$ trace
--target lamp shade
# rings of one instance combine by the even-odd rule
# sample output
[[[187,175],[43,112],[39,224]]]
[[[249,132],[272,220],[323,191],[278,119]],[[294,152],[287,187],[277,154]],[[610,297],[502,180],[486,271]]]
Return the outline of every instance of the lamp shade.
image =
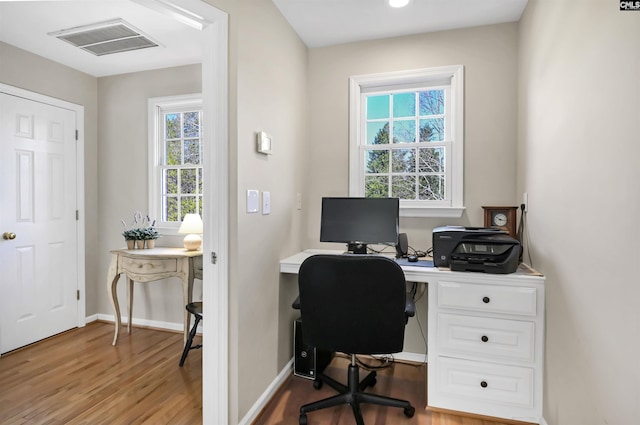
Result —
[[[183,241],[184,248],[190,251],[199,250],[202,244],[202,240],[199,235],[203,233],[203,223],[199,214],[186,214],[178,231],[179,234],[187,234]]]
[[[201,218],[199,214],[186,214],[179,229],[178,233],[183,234],[203,234],[203,223]]]

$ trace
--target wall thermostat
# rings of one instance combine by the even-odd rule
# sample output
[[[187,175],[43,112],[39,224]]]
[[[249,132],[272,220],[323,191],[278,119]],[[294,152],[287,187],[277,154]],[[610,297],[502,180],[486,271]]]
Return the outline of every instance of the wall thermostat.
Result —
[[[256,137],[257,141],[257,152],[265,154],[271,154],[272,140],[271,136],[264,132],[259,132]]]

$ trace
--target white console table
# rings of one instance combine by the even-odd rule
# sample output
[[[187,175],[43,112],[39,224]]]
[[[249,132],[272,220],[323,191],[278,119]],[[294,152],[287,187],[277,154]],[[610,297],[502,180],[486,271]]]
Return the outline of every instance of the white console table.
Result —
[[[183,287],[183,295],[182,304],[184,312],[184,341],[186,342],[189,331],[190,319],[190,313],[184,308],[192,299],[193,278],[202,279],[202,251],[188,251],[182,248],[154,248],[133,250],[123,249],[110,251],[111,259],[107,279],[107,285],[114,314],[115,329],[112,345],[116,345],[121,324],[121,318],[119,304],[116,290],[117,284],[121,274],[125,274],[127,278],[128,314],[128,322],[127,329],[130,334],[133,314],[133,282],[151,282],[173,277],[179,278]]]
[[[428,284],[428,351],[427,408],[451,410],[526,422],[541,423],[542,417],[544,322],[544,276],[522,264],[514,274],[487,274],[471,272],[453,272],[448,269],[410,266],[402,266],[407,281]],[[315,254],[339,254],[339,251],[307,250],[280,261],[280,272],[297,274],[301,263],[308,257]]]

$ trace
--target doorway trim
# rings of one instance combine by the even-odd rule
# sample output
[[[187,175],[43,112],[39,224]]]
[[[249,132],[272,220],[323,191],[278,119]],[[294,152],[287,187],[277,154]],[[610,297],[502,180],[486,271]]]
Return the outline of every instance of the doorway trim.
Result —
[[[76,206],[77,214],[76,227],[77,231],[76,236],[76,244],[77,250],[76,254],[77,270],[77,288],[79,295],[77,309],[77,327],[84,327],[86,324],[86,290],[85,267],[85,234],[84,161],[84,106],[76,104],[9,85],[0,83],[0,92],[30,100],[73,111],[76,116],[76,128],[77,132],[75,158],[76,186]]]
[[[203,345],[208,348],[203,354],[203,424],[229,424],[228,331],[229,327],[228,314],[228,276],[229,272],[228,243],[229,168],[228,163],[229,153],[228,126],[228,14],[201,0],[199,6],[208,6],[188,9],[201,15],[208,22],[202,31],[203,49],[202,72],[202,86],[205,136],[210,140],[205,144],[204,161],[204,178],[207,183],[204,188],[203,221],[204,225],[203,250],[203,306],[206,325],[203,329]]]

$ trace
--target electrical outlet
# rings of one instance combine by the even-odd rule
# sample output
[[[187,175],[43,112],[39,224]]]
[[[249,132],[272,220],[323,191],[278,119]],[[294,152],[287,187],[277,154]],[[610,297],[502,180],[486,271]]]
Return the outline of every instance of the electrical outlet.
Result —
[[[303,202],[302,195],[301,193],[297,193],[296,196],[296,206],[297,210],[302,210],[302,204]]]

